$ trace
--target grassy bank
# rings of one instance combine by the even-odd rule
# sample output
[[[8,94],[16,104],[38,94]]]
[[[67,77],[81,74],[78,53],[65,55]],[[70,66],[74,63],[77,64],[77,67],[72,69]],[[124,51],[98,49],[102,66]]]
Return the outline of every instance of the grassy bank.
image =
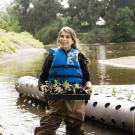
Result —
[[[6,32],[5,30],[1,29],[0,30],[0,55],[4,53],[12,53],[16,51],[18,49],[30,47],[37,48],[43,48],[43,43],[33,38],[33,37],[30,33],[26,32],[17,33],[15,32]]]

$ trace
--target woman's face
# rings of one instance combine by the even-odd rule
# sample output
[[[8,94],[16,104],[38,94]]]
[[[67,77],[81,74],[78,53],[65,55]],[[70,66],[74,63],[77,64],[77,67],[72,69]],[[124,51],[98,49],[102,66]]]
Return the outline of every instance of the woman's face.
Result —
[[[70,35],[71,34],[66,33],[68,32],[62,31],[60,35],[58,41],[59,39],[60,47],[65,50],[66,50],[70,49],[72,44],[73,44],[73,41]]]

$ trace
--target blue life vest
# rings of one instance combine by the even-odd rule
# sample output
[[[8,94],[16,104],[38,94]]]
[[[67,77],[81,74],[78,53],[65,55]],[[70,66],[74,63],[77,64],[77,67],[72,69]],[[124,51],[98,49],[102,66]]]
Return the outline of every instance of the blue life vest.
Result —
[[[49,81],[54,82],[54,80],[58,80],[61,83],[65,83],[63,82],[67,81],[72,84],[73,83],[77,83],[82,84],[83,82],[83,74],[81,69],[80,66],[78,59],[78,57],[79,51],[72,48],[71,48],[67,54],[65,53],[63,49],[59,48],[53,48],[52,50],[51,48],[49,52],[53,55],[53,61],[51,67],[49,71]]]

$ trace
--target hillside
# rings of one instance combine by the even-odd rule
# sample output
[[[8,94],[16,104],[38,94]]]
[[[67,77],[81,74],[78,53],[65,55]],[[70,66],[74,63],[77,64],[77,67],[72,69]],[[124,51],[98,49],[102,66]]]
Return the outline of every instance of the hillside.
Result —
[[[13,32],[6,32],[5,30],[1,29],[0,30],[0,55],[4,53],[12,53],[16,52],[17,49],[27,48],[31,47],[30,48],[34,47],[32,48],[43,48],[43,43],[33,38],[33,37],[30,33],[26,32],[17,33]]]

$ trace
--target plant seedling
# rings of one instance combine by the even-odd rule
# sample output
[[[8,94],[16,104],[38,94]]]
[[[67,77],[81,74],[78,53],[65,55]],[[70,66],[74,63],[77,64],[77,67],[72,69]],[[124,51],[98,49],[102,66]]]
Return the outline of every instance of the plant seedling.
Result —
[[[42,92],[43,92],[47,93],[49,90],[49,89],[48,85],[42,85],[41,88]]]
[[[116,96],[116,88],[114,86],[112,89],[112,96],[116,97],[114,96]]]
[[[132,91],[128,91],[128,95],[126,96],[128,96],[128,100],[131,101],[131,96],[132,98],[133,92]]]
[[[63,87],[66,89],[64,90],[69,89],[70,89],[70,85],[71,86],[66,80],[63,84]]]
[[[74,84],[75,92],[77,94],[83,94],[84,92],[83,93],[83,88],[77,83]]]
[[[59,83],[57,80],[54,80],[54,84],[52,86],[52,93],[58,93]]]
[[[92,86],[90,87],[86,87],[85,89],[87,93],[87,94],[91,94],[93,90],[92,91]]]
[[[69,94],[73,94],[73,90],[72,86],[69,82],[65,81],[63,84],[63,87],[65,91],[65,93]]]

